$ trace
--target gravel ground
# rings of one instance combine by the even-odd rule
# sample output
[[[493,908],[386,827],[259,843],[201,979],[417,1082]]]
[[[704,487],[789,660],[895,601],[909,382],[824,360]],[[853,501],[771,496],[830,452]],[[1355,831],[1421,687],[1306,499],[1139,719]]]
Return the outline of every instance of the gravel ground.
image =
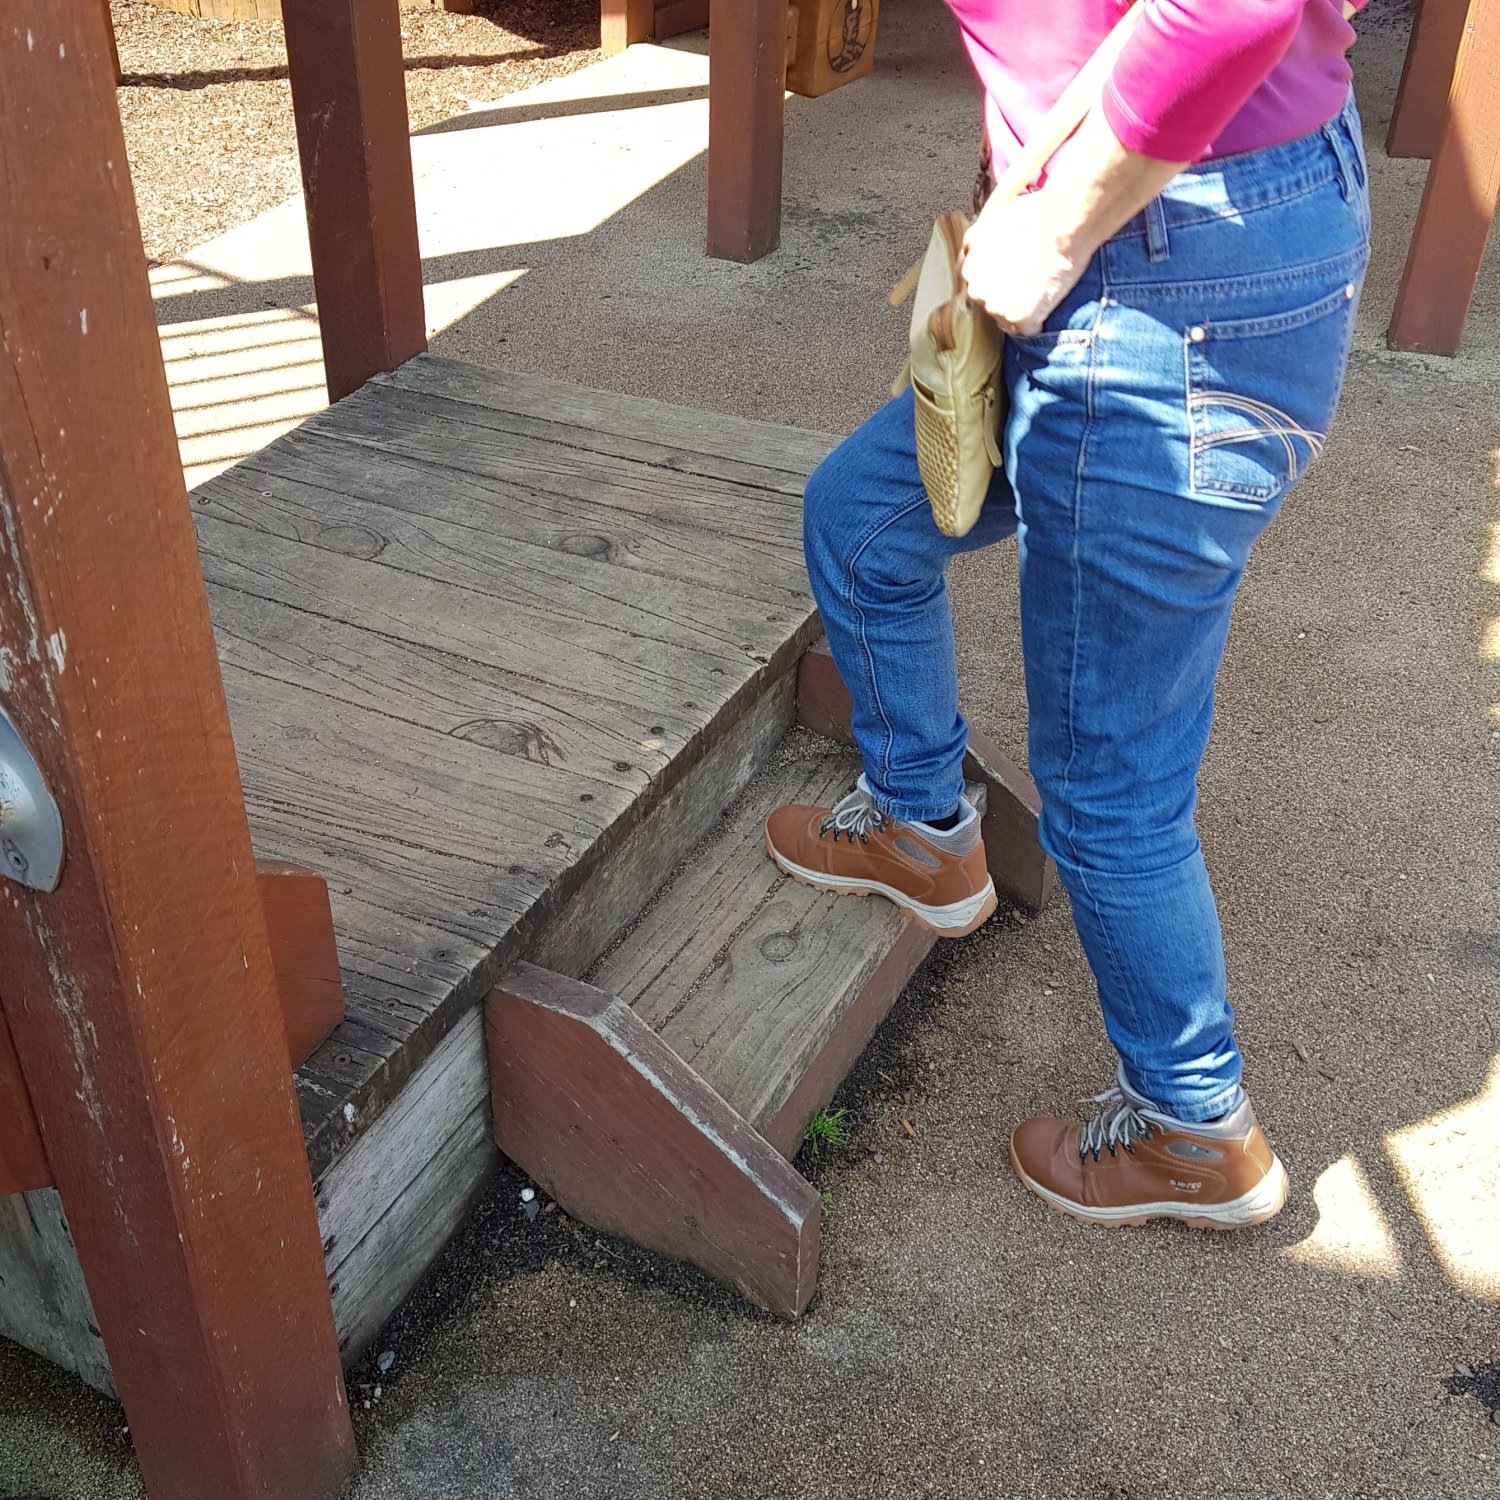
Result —
[[[158,8],[144,0],[111,0],[123,77],[119,98],[147,256],[165,262],[276,204],[300,189],[293,115],[281,23],[201,20]],[[401,9],[409,115],[414,132],[465,111],[469,100],[488,101],[598,60],[598,5],[590,0],[480,0],[469,17],[409,6]]]

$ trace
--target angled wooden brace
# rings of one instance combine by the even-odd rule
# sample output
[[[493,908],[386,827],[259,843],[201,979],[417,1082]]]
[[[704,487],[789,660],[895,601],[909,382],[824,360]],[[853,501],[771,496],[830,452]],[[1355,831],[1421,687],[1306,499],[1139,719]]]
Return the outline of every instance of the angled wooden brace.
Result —
[[[769,1311],[792,1317],[804,1310],[816,1286],[821,1200],[816,1190],[617,997],[543,969],[517,963],[486,999],[486,1029],[497,1145],[569,1213],[587,1224],[697,1266]]]

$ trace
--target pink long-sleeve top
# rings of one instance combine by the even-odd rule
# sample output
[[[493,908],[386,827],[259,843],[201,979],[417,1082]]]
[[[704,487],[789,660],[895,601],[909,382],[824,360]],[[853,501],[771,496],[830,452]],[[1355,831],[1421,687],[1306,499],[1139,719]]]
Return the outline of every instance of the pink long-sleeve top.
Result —
[[[1127,148],[1162,160],[1195,161],[1280,143],[1320,127],[1343,107],[1351,75],[1346,53],[1356,37],[1339,0],[1145,0],[1146,8],[1114,68],[1102,101],[1112,131]],[[986,119],[996,166],[1002,167],[1127,8],[1129,0],[949,0],[986,91]]]

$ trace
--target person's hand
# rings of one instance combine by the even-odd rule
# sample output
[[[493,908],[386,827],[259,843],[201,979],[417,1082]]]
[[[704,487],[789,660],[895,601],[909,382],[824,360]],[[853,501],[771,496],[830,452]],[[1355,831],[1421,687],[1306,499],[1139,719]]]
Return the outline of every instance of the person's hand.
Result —
[[[1080,280],[1095,248],[1063,231],[1045,188],[1006,202],[990,202],[970,228],[964,242],[963,272],[971,301],[983,308],[1006,333],[1032,334],[1040,331],[1046,319]]]

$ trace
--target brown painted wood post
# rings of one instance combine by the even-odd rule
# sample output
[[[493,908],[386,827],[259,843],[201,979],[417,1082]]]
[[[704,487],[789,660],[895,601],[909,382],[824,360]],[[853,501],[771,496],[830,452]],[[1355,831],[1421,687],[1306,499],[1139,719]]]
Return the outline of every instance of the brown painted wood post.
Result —
[[[378,373],[389,371],[426,349],[426,330],[397,0],[298,0],[285,6],[284,24],[329,399],[338,401]]]
[[[628,46],[648,40],[653,34],[654,12],[653,0],[601,0],[601,46],[606,55],[614,55],[624,51]]]
[[[708,159],[708,255],[744,263],[756,260],[779,247],[781,225],[787,14],[786,0],[740,0],[715,7],[710,28],[710,133]]]
[[[1500,197],[1500,15],[1500,0],[1472,0],[1457,62],[1447,122],[1431,166],[1388,332],[1388,342],[1394,349],[1456,355],[1482,264],[1488,237]]]
[[[67,848],[60,885],[49,895],[0,880],[5,1016],[70,1224],[152,1500],[329,1500],[347,1479],[355,1458],[321,1246],[230,729],[178,454],[119,117],[94,0],[13,0],[0,10],[0,177],[9,193],[0,231],[0,641],[6,648],[0,698],[57,799]]]
[[[109,55],[116,84],[120,81],[122,75],[116,37],[110,4],[110,0],[97,0],[102,17]]]
[[[1389,157],[1431,158],[1441,140],[1458,49],[1464,32],[1469,0],[1422,0],[1414,22],[1386,140],[1386,152]]]

